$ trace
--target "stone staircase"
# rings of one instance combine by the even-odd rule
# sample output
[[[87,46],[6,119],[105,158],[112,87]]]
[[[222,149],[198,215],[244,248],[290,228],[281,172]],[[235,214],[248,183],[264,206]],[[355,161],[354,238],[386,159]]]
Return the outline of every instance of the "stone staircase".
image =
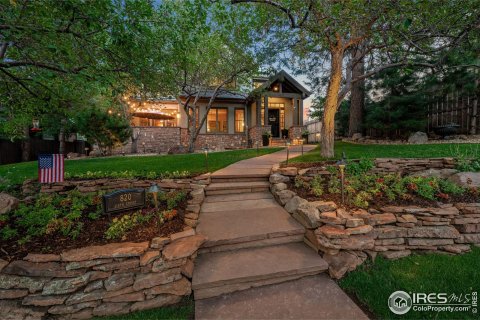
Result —
[[[201,209],[197,233],[205,235],[208,239],[201,249],[195,263],[192,286],[196,300],[209,298],[236,291],[288,281],[324,272],[328,267],[327,263],[317,254],[303,243],[305,228],[292,218],[275,200],[269,190],[269,170],[265,170],[261,173],[248,174],[249,169],[245,169],[245,174],[233,173],[212,174],[212,182],[206,189],[206,198]]]
[[[270,146],[273,147],[285,147],[286,145],[286,140],[279,138],[272,138],[270,142]]]

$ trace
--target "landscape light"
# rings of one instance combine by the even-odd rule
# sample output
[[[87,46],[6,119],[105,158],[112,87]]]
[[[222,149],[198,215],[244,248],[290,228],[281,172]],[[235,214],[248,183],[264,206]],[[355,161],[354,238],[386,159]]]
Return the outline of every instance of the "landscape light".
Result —
[[[345,170],[347,163],[344,151],[342,154],[342,159],[335,163],[339,167],[341,178],[341,190],[342,204],[344,204],[344,193],[345,175]]]
[[[207,173],[209,171],[208,160],[208,147],[205,147],[204,149],[205,161],[205,165]]]
[[[288,142],[286,143],[287,149],[287,156],[286,163],[288,166],[289,156],[289,152],[290,142]]]
[[[148,193],[152,194],[154,201],[155,209],[158,209],[158,192],[161,190],[156,183],[152,183],[148,190]]]

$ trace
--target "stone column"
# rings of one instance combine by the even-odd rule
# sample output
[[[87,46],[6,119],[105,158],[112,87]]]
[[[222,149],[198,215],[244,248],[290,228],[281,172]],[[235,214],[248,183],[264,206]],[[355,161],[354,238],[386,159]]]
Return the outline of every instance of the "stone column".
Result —
[[[257,126],[261,126],[261,98],[258,98],[256,101],[256,124]]]
[[[268,96],[264,96],[264,124],[265,126],[268,125]]]
[[[299,109],[298,100],[295,98],[293,98],[293,109],[292,107],[293,113],[293,124],[294,126],[298,125],[298,107]]]
[[[303,106],[303,99],[299,99],[299,106],[298,110],[299,114],[299,125],[303,125],[303,111],[304,113]]]

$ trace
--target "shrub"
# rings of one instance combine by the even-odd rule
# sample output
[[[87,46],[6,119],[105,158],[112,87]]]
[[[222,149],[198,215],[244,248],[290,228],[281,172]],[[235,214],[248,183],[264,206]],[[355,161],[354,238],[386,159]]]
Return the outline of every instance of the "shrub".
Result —
[[[105,233],[105,238],[110,240],[117,239],[124,237],[126,233],[134,228],[138,225],[141,225],[149,221],[153,217],[153,213],[146,214],[142,214],[141,209],[131,214],[126,214],[119,218],[113,218],[111,223],[110,223],[109,227]]]
[[[323,178],[319,175],[318,175],[314,177],[313,178],[310,182],[310,189],[312,193],[316,196],[320,196],[323,195],[324,191],[323,190]]]
[[[366,173],[371,170],[374,166],[374,161],[371,159],[362,158],[357,162],[349,161],[346,167],[346,174],[347,174],[351,176],[358,176]]]
[[[180,203],[186,199],[187,195],[184,191],[176,190],[168,192],[163,192],[159,193],[158,198],[159,202],[164,202],[167,208],[167,210],[171,210],[176,208],[178,205]]]
[[[294,180],[294,184],[295,188],[299,189],[302,188],[308,188],[308,184],[305,181],[301,176],[297,175]]]

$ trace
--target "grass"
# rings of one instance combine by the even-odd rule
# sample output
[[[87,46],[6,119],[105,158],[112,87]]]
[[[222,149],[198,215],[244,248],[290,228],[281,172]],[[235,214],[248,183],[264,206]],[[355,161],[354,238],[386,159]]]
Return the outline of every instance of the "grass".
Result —
[[[188,171],[192,174],[198,174],[206,172],[205,161],[205,155],[202,153],[194,154],[171,155],[157,156],[140,156],[136,157],[130,156],[125,156],[102,158],[95,158],[75,160],[65,160],[65,173],[71,177],[80,176],[88,172],[96,172],[100,171],[107,176],[110,173],[116,173],[124,171],[132,171],[137,176],[144,176],[148,173],[153,172],[159,174],[167,172],[182,171]],[[19,163],[0,166],[0,184],[2,179],[13,185],[20,184],[26,179],[37,178],[37,161]],[[208,159],[209,171],[215,171],[238,161],[258,156],[256,149],[245,149],[239,150],[220,152],[213,152],[208,155]],[[262,155],[281,150],[281,148],[260,148],[258,154]]]
[[[194,309],[194,300],[190,297],[184,299],[180,304],[161,308],[142,311],[131,313],[124,315],[102,317],[94,318],[100,320],[166,320],[186,320],[193,319]]]
[[[435,144],[411,145],[392,145],[370,144],[357,144],[345,142],[335,142],[335,158],[340,159],[344,151],[348,159],[371,158],[423,158],[446,157],[454,157],[478,155],[480,151],[480,144]],[[320,148],[318,147],[303,155],[291,160],[291,162],[314,162],[324,160],[320,155]]]
[[[410,293],[443,293],[461,295],[470,294],[474,291],[479,292],[480,274],[478,267],[478,261],[480,261],[480,248],[472,246],[472,251],[466,254],[454,256],[437,254],[414,255],[398,260],[385,260],[381,258],[377,258],[374,264],[367,264],[352,272],[339,282],[340,286],[346,291],[353,294],[379,319],[479,319],[478,314],[473,314],[471,310],[467,312],[420,312],[411,310],[403,316],[396,315],[389,310],[387,303],[388,297],[394,292],[400,290]]]

